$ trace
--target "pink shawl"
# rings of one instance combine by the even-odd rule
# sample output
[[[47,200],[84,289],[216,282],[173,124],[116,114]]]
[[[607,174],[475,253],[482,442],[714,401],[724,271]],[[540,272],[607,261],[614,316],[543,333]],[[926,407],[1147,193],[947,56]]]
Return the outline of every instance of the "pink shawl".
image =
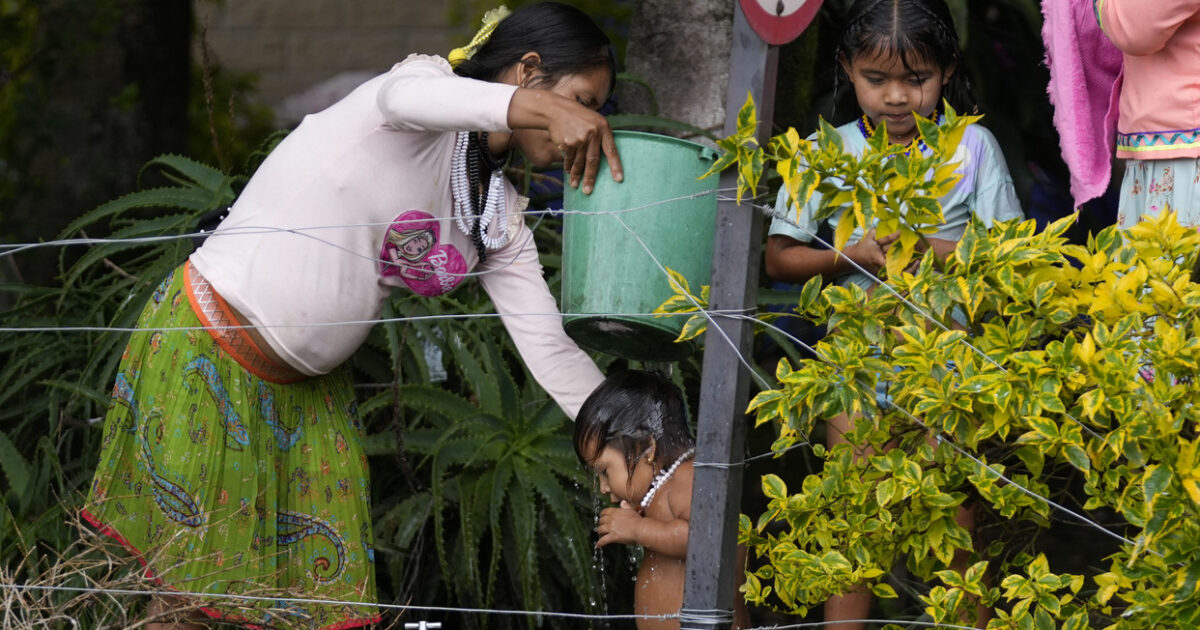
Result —
[[[1122,67],[1122,53],[1101,31],[1093,9],[1093,0],[1042,0],[1044,23],[1042,33],[1050,76],[1048,93],[1054,109],[1053,122],[1059,135],[1063,158],[1070,172],[1070,189],[1076,208],[1104,193],[1111,176]]]

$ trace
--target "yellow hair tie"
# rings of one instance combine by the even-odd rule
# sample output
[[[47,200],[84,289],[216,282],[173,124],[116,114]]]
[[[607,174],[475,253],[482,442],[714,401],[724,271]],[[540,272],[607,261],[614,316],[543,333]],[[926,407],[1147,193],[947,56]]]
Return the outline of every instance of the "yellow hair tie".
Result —
[[[511,13],[506,6],[502,5],[485,13],[482,26],[472,39],[466,46],[454,49],[449,53],[448,60],[452,67],[456,67],[473,56],[488,40],[499,23]]]

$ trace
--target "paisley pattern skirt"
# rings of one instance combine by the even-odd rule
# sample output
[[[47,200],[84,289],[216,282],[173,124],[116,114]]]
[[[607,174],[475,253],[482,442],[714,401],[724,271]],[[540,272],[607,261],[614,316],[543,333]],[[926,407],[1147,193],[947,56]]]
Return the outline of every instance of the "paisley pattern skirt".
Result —
[[[187,262],[162,281],[143,312],[121,360],[105,422],[101,457],[82,517],[132,551],[164,590],[204,594],[204,614],[253,628],[345,629],[378,622],[376,606],[368,473],[350,375],[345,368],[310,379],[267,360],[243,331],[201,328],[229,322],[227,307]],[[289,600],[324,600],[332,603],[293,602]]]
[[[1200,158],[1177,158],[1158,160],[1126,160],[1126,168],[1121,186],[1118,213],[1118,225],[1122,228],[1131,227],[1143,218],[1156,216],[1168,206],[1176,213],[1180,225],[1200,228]]]

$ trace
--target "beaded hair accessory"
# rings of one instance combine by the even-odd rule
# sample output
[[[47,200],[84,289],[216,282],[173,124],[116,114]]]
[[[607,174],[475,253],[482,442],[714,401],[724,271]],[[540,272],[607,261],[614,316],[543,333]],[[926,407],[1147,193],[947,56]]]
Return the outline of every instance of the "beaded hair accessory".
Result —
[[[661,436],[664,430],[663,425],[663,415],[662,402],[655,402],[647,421],[647,427],[651,435]]]
[[[448,56],[448,61],[452,67],[456,67],[473,56],[488,40],[499,23],[511,13],[505,4],[486,12],[483,18],[481,28],[467,45],[451,50]]]

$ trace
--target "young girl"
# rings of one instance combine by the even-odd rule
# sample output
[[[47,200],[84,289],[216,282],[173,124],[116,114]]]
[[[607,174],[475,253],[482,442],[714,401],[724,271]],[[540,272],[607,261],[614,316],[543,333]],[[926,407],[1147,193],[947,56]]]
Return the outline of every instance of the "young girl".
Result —
[[[875,127],[885,125],[890,143],[908,146],[909,151],[923,151],[914,114],[934,119],[944,98],[957,111],[970,112],[976,108],[962,69],[962,55],[950,12],[943,0],[857,0],[851,8],[837,50],[837,60],[854,90],[862,116],[837,128],[847,151],[862,154]],[[898,235],[878,235],[874,229],[855,229],[843,253],[811,246],[819,226],[813,217],[821,202],[818,194],[798,210],[781,188],[776,204],[776,216],[770,227],[766,255],[766,271],[773,279],[800,284],[817,275],[843,285],[856,284],[870,292],[878,281],[854,267],[850,260],[873,274],[884,266],[887,249]],[[985,128],[976,124],[968,126],[953,160],[959,162],[962,179],[941,201],[945,222],[926,240],[939,258],[952,251],[972,217],[987,224],[1022,217],[1012,181],[996,139]],[[865,591],[829,599],[825,607],[826,622],[868,618],[871,598]],[[850,418],[840,415],[830,420],[826,439],[830,446],[846,442],[842,436],[850,427]],[[861,629],[862,624],[842,623],[836,627],[845,630]],[[971,513],[963,513],[959,521],[970,529]],[[827,219],[830,227],[837,227],[840,212]]]
[[[1118,211],[1118,222],[1121,227],[1131,227],[1144,217],[1157,214],[1168,206],[1178,214],[1178,221],[1183,225],[1200,227],[1200,106],[1200,0],[1156,0],[1152,2],[1124,0],[1095,1],[1096,16],[1103,32],[1123,53],[1123,77],[1120,90],[1116,145],[1116,156],[1126,160]]]
[[[933,119],[944,98],[960,113],[976,109],[967,80],[961,71],[962,56],[950,13],[943,0],[858,0],[852,7],[837,49],[837,60],[853,88],[862,116],[837,128],[848,152],[862,153],[874,128],[885,125],[891,143],[910,146],[910,150],[922,150],[914,114]],[[772,279],[801,284],[817,274],[841,284],[857,284],[869,290],[877,283],[856,269],[850,260],[874,274],[884,265],[886,251],[896,235],[878,235],[872,230],[856,229],[843,253],[811,246],[819,224],[812,218],[821,201],[817,194],[799,211],[781,188],[775,207],[777,215],[770,226],[765,268]],[[992,134],[980,125],[969,125],[955,157],[963,177],[954,190],[940,200],[946,222],[926,240],[939,256],[951,251],[972,216],[988,224],[1023,216],[1001,150]],[[839,214],[828,218],[829,227],[837,226]]]
[[[600,488],[617,507],[604,508],[599,519],[597,548],[616,543],[638,545],[644,548],[635,594],[635,614],[650,616],[678,614],[682,606],[692,493],[694,441],[687,424],[686,409],[680,391],[668,379],[650,372],[624,371],[609,377],[587,398],[576,420],[574,443],[579,460],[597,473]],[[680,627],[679,619],[638,618],[638,630],[673,630]],[[747,628],[749,621],[743,598],[736,592],[734,600],[734,628]],[[744,580],[744,552],[739,548],[737,572],[739,586]]]
[[[590,192],[603,153],[616,180],[622,173],[609,125],[598,112],[616,81],[609,38],[583,12],[563,4],[542,2],[492,20],[471,45],[451,55],[456,66],[441,57],[414,55],[299,125],[263,162],[219,227],[189,259],[165,279],[144,310],[119,367],[95,478],[82,516],[137,554],[164,589],[214,595],[203,614],[250,627],[353,628],[377,622],[368,472],[349,369],[343,363],[362,343],[394,288],[428,296],[445,295],[476,271],[534,377],[571,417],[603,377],[592,361],[565,334],[522,212],[527,204],[499,168],[512,149],[540,167],[562,160],[571,184]],[[150,614],[201,604],[183,597],[156,601]],[[330,603],[275,602],[273,596]]]

